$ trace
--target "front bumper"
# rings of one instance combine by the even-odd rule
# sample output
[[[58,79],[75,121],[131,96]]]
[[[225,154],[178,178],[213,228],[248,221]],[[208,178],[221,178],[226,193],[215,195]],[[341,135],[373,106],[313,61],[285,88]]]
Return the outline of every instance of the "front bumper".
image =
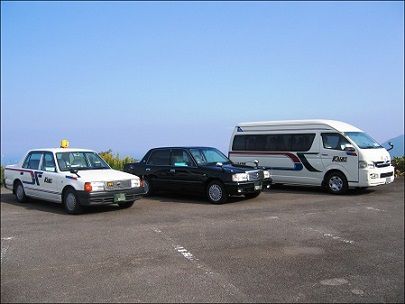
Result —
[[[363,169],[359,170],[359,183],[355,185],[357,186],[362,187],[369,187],[381,185],[391,183],[394,181],[394,169],[393,165],[388,167],[383,168],[367,169]]]
[[[78,198],[81,205],[86,206],[99,205],[103,205],[119,203],[134,201],[141,196],[145,194],[143,186],[138,188],[128,189],[123,190],[105,191],[90,192],[82,191],[77,191]],[[125,194],[125,200],[116,201],[116,197],[123,194]]]
[[[259,192],[265,189],[269,189],[271,185],[273,179],[269,178],[264,180],[245,182],[229,182],[224,184],[226,190],[229,195],[239,195]]]

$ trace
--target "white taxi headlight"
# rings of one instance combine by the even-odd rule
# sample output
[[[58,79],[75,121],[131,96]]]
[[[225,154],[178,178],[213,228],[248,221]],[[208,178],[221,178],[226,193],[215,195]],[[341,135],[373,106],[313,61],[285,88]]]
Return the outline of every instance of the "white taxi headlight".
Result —
[[[103,191],[105,190],[104,186],[104,182],[92,182],[90,183],[91,185],[92,191]]]
[[[269,170],[265,170],[263,171],[264,175],[265,180],[266,179],[270,178],[271,175]]]
[[[246,173],[236,173],[238,174],[233,174],[232,177],[232,181],[235,182],[241,182],[248,181],[248,174]]]
[[[140,180],[138,179],[131,179],[131,188],[141,187],[140,186]]]

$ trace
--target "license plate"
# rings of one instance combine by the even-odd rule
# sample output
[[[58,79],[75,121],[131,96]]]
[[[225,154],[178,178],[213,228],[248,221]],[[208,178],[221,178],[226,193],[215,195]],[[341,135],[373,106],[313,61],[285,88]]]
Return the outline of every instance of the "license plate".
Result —
[[[123,193],[118,193],[120,194],[115,194],[114,197],[114,202],[116,202],[125,201],[126,199],[125,194]]]
[[[261,190],[262,189],[262,185],[258,185],[253,188],[256,190]]]
[[[386,180],[386,184],[393,182],[392,181],[391,177],[387,177]]]

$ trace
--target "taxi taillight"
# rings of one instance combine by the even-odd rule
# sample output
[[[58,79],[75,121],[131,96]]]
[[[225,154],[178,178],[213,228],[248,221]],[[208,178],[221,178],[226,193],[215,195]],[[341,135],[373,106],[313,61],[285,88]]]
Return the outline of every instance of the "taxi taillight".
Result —
[[[144,187],[144,181],[141,177],[140,182],[140,187]]]
[[[84,186],[84,190],[87,192],[91,192],[92,190],[92,186],[90,182],[85,182]]]

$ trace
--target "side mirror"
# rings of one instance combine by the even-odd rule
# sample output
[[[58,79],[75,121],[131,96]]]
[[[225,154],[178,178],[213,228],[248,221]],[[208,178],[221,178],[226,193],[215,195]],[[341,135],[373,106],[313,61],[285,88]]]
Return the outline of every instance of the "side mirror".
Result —
[[[254,160],[255,166],[257,169],[259,165],[259,161],[258,160]]]
[[[393,146],[392,142],[388,142],[388,143],[390,146],[391,147],[385,150],[389,151],[392,150],[394,148],[394,144]]]

